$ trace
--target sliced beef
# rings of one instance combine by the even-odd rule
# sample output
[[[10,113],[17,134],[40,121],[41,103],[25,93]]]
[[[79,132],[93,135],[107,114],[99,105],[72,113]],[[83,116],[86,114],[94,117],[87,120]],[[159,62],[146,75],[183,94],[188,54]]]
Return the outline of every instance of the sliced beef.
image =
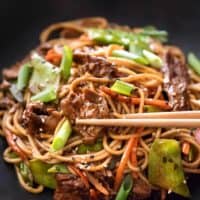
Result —
[[[23,120],[24,124],[27,128],[29,134],[32,134],[37,133],[43,131],[50,133],[53,133],[57,125],[61,119],[61,114],[54,109],[49,109],[42,103],[32,103],[28,104],[23,114]]]
[[[87,72],[95,76],[96,77],[116,77],[117,71],[111,63],[107,61],[103,58],[94,56],[91,56],[85,53],[77,52],[75,50],[73,57],[74,55],[74,61],[79,64],[81,64],[81,66],[79,66],[80,75],[84,74]]]
[[[22,117],[24,124],[27,128],[29,134],[34,134],[40,132],[42,129],[43,131],[44,125],[45,117],[48,113],[47,114],[46,108],[45,108],[43,103],[32,103],[28,104],[24,112]]]
[[[61,108],[63,111],[65,116],[71,120],[72,124],[74,124],[76,118],[107,118],[109,115],[109,109],[106,101],[104,97],[101,96],[94,91],[89,89],[84,89],[83,92],[79,93],[78,92],[74,93],[70,93],[66,98],[61,101]],[[93,143],[103,131],[103,127],[89,126],[77,125],[73,128],[82,135],[85,143]]]
[[[148,199],[151,195],[151,189],[150,185],[145,182],[144,180],[140,179],[136,179],[135,181],[134,179],[133,193],[131,198],[129,199],[134,200],[143,200]]]
[[[165,59],[165,63],[162,69],[162,70],[164,74],[164,90],[168,96],[169,102],[174,111],[179,110],[187,110],[189,109],[187,92],[187,88],[189,80],[186,64],[183,58],[184,58],[181,52],[180,51],[180,55],[177,54],[177,50],[176,52],[171,48],[170,47],[166,54]]]
[[[57,183],[57,187],[54,194],[54,200],[84,200],[89,199],[89,191],[85,186],[81,179],[75,175],[71,174],[57,174],[56,177]]]

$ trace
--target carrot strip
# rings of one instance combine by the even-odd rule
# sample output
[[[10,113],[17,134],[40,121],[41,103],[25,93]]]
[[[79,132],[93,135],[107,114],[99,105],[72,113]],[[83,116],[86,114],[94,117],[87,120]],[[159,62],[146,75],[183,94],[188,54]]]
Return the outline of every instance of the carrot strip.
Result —
[[[28,157],[27,156],[22,150],[16,143],[15,140],[16,140],[16,136],[11,133],[8,129],[6,129],[4,130],[6,139],[8,144],[12,149],[12,150],[18,154],[22,160],[24,160]]]
[[[134,167],[136,167],[138,162],[137,161],[137,157],[136,153],[139,139],[140,138],[136,137],[135,138],[132,151],[131,156],[131,162]],[[138,177],[138,173],[137,172],[133,172],[132,174],[133,178],[137,179]]]
[[[129,158],[132,150],[137,147],[138,135],[143,129],[144,128],[140,128],[138,129],[136,134],[132,134],[132,136],[129,140],[126,148],[123,155],[122,156],[122,157],[116,172],[115,183],[114,187],[115,191],[117,191],[120,185],[123,178],[123,173]]]
[[[183,142],[182,147],[182,152],[183,154],[188,155],[190,151],[190,144],[187,142]]]
[[[109,88],[104,86],[101,86],[100,89],[104,92],[112,97],[117,99],[122,102],[131,103],[136,105],[140,104],[141,99],[136,97],[128,97],[121,95],[120,95],[113,91]],[[170,110],[171,108],[165,100],[159,100],[147,98],[144,99],[144,104],[147,105],[152,105],[160,108],[164,110]]]
[[[50,49],[47,53],[45,57],[46,60],[56,65],[60,65],[59,64],[61,61],[62,55],[57,53],[54,49]]]
[[[70,166],[75,173],[79,176],[80,176],[81,179],[87,188],[89,188],[89,183],[87,177],[77,168],[72,165],[70,165]]]

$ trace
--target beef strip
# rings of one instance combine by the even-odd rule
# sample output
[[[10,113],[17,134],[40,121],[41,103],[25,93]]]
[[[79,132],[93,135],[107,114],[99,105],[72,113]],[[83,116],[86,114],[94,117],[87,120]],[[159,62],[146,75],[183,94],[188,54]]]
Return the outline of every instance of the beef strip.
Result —
[[[54,200],[84,200],[89,199],[89,191],[85,186],[81,179],[75,175],[71,174],[57,174],[56,177],[57,183],[57,187],[54,193]]]
[[[169,103],[172,108],[174,111],[179,110],[188,110],[189,108],[188,98],[187,93],[187,88],[189,80],[186,64],[183,58],[184,58],[180,51],[180,56],[177,55],[177,52],[173,51],[173,48],[169,49],[166,54],[165,59],[165,63],[162,69],[162,70],[164,74],[164,90],[166,93],[168,97]]]
[[[131,195],[129,199],[132,200],[143,200],[148,199],[151,195],[151,188],[149,184],[147,184],[144,180],[140,179],[135,179],[134,181],[133,192],[132,197]]]
[[[29,134],[32,134],[44,131],[52,133],[55,129],[58,123],[61,119],[61,114],[55,110],[54,109],[48,110],[44,104],[42,103],[31,103],[29,104],[28,104],[24,112],[22,117],[24,125],[26,126]]]
[[[103,58],[101,57],[91,56],[85,53],[82,53],[78,51],[75,51],[73,57],[75,62],[79,64],[81,64],[81,66],[79,66],[80,75],[84,74],[87,72],[95,76],[96,77],[108,77],[113,78],[111,77],[116,77],[117,71],[114,67],[113,64],[107,61]]]
[[[71,122],[74,126],[74,129],[82,135],[85,143],[92,143],[100,136],[103,131],[103,127],[90,126],[78,125],[74,125],[75,119],[78,118],[107,118],[109,115],[109,109],[106,101],[105,98],[96,93],[96,92],[89,89],[84,89],[82,93],[71,93],[65,98],[61,101],[61,109],[63,110],[64,114]]]

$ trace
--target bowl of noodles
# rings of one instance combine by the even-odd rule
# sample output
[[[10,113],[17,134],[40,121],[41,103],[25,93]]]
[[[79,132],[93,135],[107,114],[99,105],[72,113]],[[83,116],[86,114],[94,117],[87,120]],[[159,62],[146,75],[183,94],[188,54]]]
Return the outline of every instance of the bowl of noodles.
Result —
[[[34,49],[21,61],[9,68],[2,70],[3,78],[0,88],[0,105],[1,129],[0,134],[4,137],[8,144],[3,153],[3,159],[8,163],[14,166],[19,183],[26,191],[36,194],[42,193],[46,187],[54,190],[53,200],[108,199],[124,200],[129,199],[171,199],[168,194],[173,193],[184,198],[191,198],[192,194],[188,185],[191,175],[200,173],[200,129],[180,128],[132,127],[120,126],[114,123],[109,126],[99,126],[78,124],[76,119],[120,119],[129,114],[199,110],[200,106],[199,93],[200,71],[200,61],[192,52],[186,57],[180,48],[169,44],[167,31],[159,30],[152,26],[144,27],[129,27],[108,22],[104,17],[94,17],[53,24],[43,30],[40,36],[40,44]]]

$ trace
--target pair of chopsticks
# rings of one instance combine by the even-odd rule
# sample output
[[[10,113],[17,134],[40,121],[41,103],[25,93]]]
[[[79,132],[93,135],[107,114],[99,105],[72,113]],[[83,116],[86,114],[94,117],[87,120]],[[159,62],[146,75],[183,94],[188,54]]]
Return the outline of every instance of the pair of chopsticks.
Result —
[[[196,128],[200,127],[200,111],[182,111],[178,112],[164,112],[146,113],[126,114],[121,115],[122,118],[118,119],[109,119],[111,118],[105,119],[78,119],[76,120],[76,124],[88,125],[105,126],[113,126],[144,127],[167,127],[172,128],[170,127],[183,128]]]

